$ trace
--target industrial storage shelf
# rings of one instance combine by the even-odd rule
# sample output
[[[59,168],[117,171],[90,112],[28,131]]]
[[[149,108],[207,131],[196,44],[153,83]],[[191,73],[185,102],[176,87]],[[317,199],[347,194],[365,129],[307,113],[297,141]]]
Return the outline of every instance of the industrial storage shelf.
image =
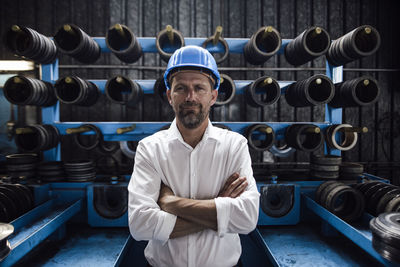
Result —
[[[92,124],[98,127],[102,132],[105,141],[138,141],[160,130],[161,128],[170,124],[170,122],[56,122],[52,124],[57,127],[61,135],[67,135],[66,130],[69,128],[74,128],[79,127],[83,124]],[[247,127],[254,124],[266,124],[274,130],[276,139],[280,140],[284,136],[286,127],[294,123],[291,122],[240,122],[219,122],[211,122],[214,124],[224,125],[229,127],[233,131],[244,134]],[[122,128],[129,127],[135,124],[135,129],[129,132],[122,134],[117,134],[117,128]],[[317,122],[319,123],[311,123],[316,126],[317,126],[323,130],[331,123]],[[94,132],[81,133],[84,135],[94,134]],[[304,124],[307,122],[300,122]],[[257,134],[253,135],[257,137]]]
[[[105,136],[105,140],[110,141],[133,140],[139,140],[147,136],[152,134],[168,123],[156,122],[91,122],[100,128]],[[84,122],[60,122],[60,103],[58,102],[54,106],[42,108],[42,120],[44,124],[54,124],[64,135],[66,127],[77,127]],[[325,104],[325,121],[321,123],[307,122],[300,122],[314,124],[323,129],[327,126],[333,124],[340,124],[342,121],[342,108],[333,108]],[[53,64],[41,65],[41,74],[42,80],[54,83],[59,77],[58,58]],[[242,54],[245,45],[251,39],[247,38],[224,38],[228,45],[230,53]],[[158,53],[155,37],[137,37],[137,41],[140,43],[143,53]],[[343,66],[333,67],[326,61],[326,75],[335,83],[342,81]],[[154,80],[136,80],[145,94],[154,94]],[[227,125],[234,131],[243,133],[246,126],[258,122],[240,122],[236,123],[228,122],[217,122]],[[281,138],[283,129],[292,123],[286,122],[279,123],[275,122],[260,122],[269,124],[274,129],[277,134],[278,139]],[[45,152],[44,157],[48,160],[61,160],[60,145],[56,148]],[[251,83],[251,81],[235,80],[236,90],[236,94],[243,94],[245,87]],[[99,44],[102,53],[111,53],[107,45],[104,37],[96,37],[92,38]],[[186,45],[195,45],[200,46],[208,38],[184,38]],[[128,127],[133,124],[137,125],[135,131],[121,135],[116,134],[116,128]],[[215,46],[210,45],[206,48],[213,53],[223,53],[225,50],[220,42]],[[284,94],[286,89],[293,81],[278,81],[281,88],[281,93]],[[277,54],[283,54],[286,46],[292,39],[282,39],[282,44]],[[91,80],[98,86],[100,90],[103,94],[106,80]],[[326,149],[326,154],[340,155],[340,150],[332,149]],[[167,45],[164,48],[166,52],[173,52],[172,48]]]

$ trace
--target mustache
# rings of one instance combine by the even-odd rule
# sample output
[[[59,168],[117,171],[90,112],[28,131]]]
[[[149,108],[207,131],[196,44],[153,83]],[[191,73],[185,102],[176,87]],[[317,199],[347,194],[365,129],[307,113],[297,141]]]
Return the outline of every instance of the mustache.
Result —
[[[198,107],[202,108],[202,104],[194,102],[185,102],[179,105],[180,108],[194,107]]]

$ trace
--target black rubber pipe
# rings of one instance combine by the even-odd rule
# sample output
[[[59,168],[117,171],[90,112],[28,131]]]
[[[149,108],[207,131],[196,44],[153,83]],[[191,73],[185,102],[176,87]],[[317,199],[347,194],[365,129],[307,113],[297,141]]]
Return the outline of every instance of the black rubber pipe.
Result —
[[[57,56],[57,48],[53,41],[49,38],[30,28],[17,25],[12,25],[5,34],[4,41],[5,46],[14,54],[21,57],[30,59],[42,64],[48,64],[53,63]]]
[[[331,80],[327,76],[318,74],[311,77],[302,81],[298,81],[288,86],[288,87],[285,93],[285,97],[289,105],[296,107],[300,107],[313,106],[325,104],[329,102],[334,96],[335,92],[335,88]]]
[[[244,48],[244,55],[247,62],[254,65],[258,65],[262,64],[278,52],[282,44],[282,40],[280,34],[276,29],[271,26],[265,26],[260,28],[252,35],[250,39],[247,43]]]
[[[329,34],[327,31],[320,27],[315,26],[308,29],[303,32],[288,44],[285,48],[285,57],[288,62],[294,66],[298,66],[306,63],[318,57],[323,55],[327,52],[330,45],[331,41]]]
[[[373,27],[369,25],[363,25],[355,29],[341,37],[333,41],[326,55],[328,61],[331,65],[338,66],[343,65],[349,62],[365,57],[369,56],[373,54],[377,51],[381,44],[381,40],[379,32]]]
[[[51,83],[35,79],[22,76],[14,76],[9,78],[4,85],[3,91],[6,98],[10,103],[18,105],[24,105],[47,106],[51,106],[55,104],[57,100],[55,94],[53,85]]]
[[[131,29],[124,25],[120,24],[116,24],[107,31],[105,41],[106,39],[106,44],[112,53],[113,53],[122,61],[126,63],[133,63],[137,61],[142,55],[142,49],[140,45],[138,40],[134,34]]]
[[[92,63],[96,61],[100,56],[100,47],[90,36],[77,26],[72,24],[66,24],[59,28],[54,37],[54,40],[58,48],[61,53],[66,54],[74,58],[83,63]]]
[[[65,104],[71,104],[83,106],[91,106],[95,104],[100,94],[98,87],[93,83],[89,81],[84,80],[76,76],[69,76],[64,78],[60,78],[55,85],[55,92],[56,96],[59,100],[61,102]]]
[[[141,87],[140,87],[138,83],[126,77],[122,76],[117,76],[108,80],[105,86],[105,91],[107,98],[111,100],[112,102],[133,107],[135,107],[139,101],[143,98],[143,91]]]

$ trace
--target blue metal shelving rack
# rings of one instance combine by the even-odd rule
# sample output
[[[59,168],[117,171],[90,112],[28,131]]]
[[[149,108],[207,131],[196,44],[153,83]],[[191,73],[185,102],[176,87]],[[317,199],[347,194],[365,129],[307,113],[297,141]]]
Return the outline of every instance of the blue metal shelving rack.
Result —
[[[137,141],[157,131],[163,126],[169,124],[169,122],[93,122],[102,132],[106,141],[123,141],[128,140],[133,141]],[[83,122],[60,122],[59,105],[58,101],[56,105],[42,109],[42,118],[43,124],[54,124],[63,136],[67,128],[79,127]],[[332,108],[326,105],[325,118],[325,122],[314,124],[323,129],[332,124],[340,124],[342,119],[342,112],[341,108]],[[58,59],[52,64],[41,66],[42,80],[54,83],[59,78],[58,71]],[[225,38],[229,47],[229,52],[239,54],[243,53],[243,48],[249,39],[247,38]],[[144,53],[157,53],[156,40],[154,37],[139,37],[138,40]],[[327,63],[326,75],[335,83],[342,81],[342,67],[332,67]],[[284,122],[267,122],[274,130],[278,139],[283,138],[285,128],[292,123]],[[257,122],[219,122],[229,126],[233,131],[244,133],[246,127]],[[144,94],[153,94],[154,80],[136,80],[143,90]],[[60,145],[57,148],[44,152],[44,158],[47,160],[61,160]],[[236,94],[243,94],[245,87],[253,81],[235,80]],[[98,37],[93,39],[99,44],[102,53],[111,53],[106,45],[104,37]],[[185,38],[186,45],[201,45],[207,38]],[[133,124],[137,125],[135,130],[124,134],[116,134],[117,128],[128,127]],[[278,81],[283,95],[287,87],[294,81]],[[103,94],[106,80],[90,80],[97,85]],[[283,38],[281,47],[277,54],[284,54],[284,47],[292,40]],[[223,46],[220,44],[211,48],[210,46],[209,51],[214,53],[223,52]],[[340,155],[340,150],[327,150],[328,154]]]

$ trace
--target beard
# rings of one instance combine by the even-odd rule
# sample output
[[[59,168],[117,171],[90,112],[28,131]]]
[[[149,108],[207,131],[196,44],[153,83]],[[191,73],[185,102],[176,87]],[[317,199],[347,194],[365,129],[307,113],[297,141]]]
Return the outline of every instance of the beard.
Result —
[[[178,109],[177,116],[185,128],[190,129],[194,129],[198,127],[204,121],[208,114],[208,111],[205,111],[202,104],[193,102],[184,102],[178,106]],[[198,112],[197,110],[187,109],[185,108],[191,108],[189,107],[194,107],[198,108]]]

